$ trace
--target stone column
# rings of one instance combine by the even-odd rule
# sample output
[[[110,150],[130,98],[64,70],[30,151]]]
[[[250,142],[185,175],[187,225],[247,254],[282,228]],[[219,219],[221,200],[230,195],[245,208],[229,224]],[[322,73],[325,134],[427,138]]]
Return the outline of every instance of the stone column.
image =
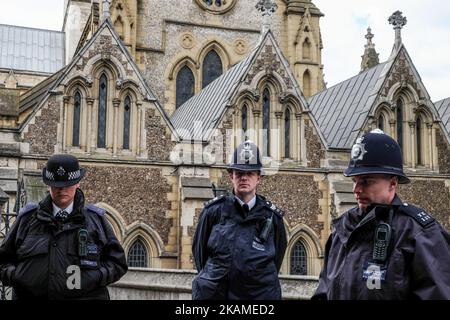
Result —
[[[93,135],[92,130],[92,118],[93,110],[94,98],[88,97],[86,98],[87,108],[87,124],[86,143],[86,151],[89,155],[90,154],[92,146],[92,139]]]
[[[302,115],[301,113],[295,113],[297,131],[295,137],[296,145],[295,143],[296,149],[295,157],[299,164],[302,164],[303,162],[302,148],[304,140],[302,128]]]
[[[390,129],[390,133],[392,138],[397,139],[397,134],[395,128],[396,130],[396,121],[394,120],[389,120]]]
[[[283,147],[286,142],[284,140],[284,130],[282,130],[282,120],[283,112],[277,111],[275,114],[277,121],[277,127],[280,133],[280,137],[277,138],[279,139],[273,139],[275,140],[271,142],[274,143],[278,143],[278,149],[277,153],[278,153],[275,158],[276,160],[281,161],[283,152]],[[285,158],[287,157],[285,154]]]
[[[259,120],[261,112],[260,110],[255,109],[254,111],[253,109],[254,125],[254,131],[255,129],[254,138],[254,143],[260,148],[262,147],[259,145],[259,141],[261,141],[259,126]]]
[[[136,102],[140,115],[139,136],[140,136],[139,143],[139,156],[143,158],[146,158],[145,154],[146,148],[146,140],[145,119],[146,115],[145,108],[140,100]]]
[[[429,167],[433,170],[434,170],[433,155],[433,147],[434,147],[432,143],[433,139],[432,131],[433,125],[432,123],[426,123],[427,130],[428,136],[429,154]]]
[[[411,147],[410,148],[411,167],[414,168],[416,167],[416,147],[415,130],[416,122],[414,121],[409,121],[408,124],[409,124],[410,132],[410,138],[411,136],[410,143]]]
[[[303,111],[302,113],[301,122],[301,132],[300,136],[301,142],[301,162],[304,167],[308,166],[307,152],[306,147],[307,143],[306,145],[305,125],[305,117],[308,113],[307,111]]]
[[[437,147],[436,142],[436,132],[435,127],[439,128],[439,121],[434,121],[432,126],[431,129],[432,138],[431,141],[431,148],[433,148],[433,168],[434,170],[438,170],[439,166],[438,159]]]
[[[113,101],[114,112],[113,115],[113,121],[114,125],[113,132],[113,157],[117,157],[118,149],[118,145],[119,125],[119,115],[120,99],[114,98]]]
[[[62,145],[62,150],[60,151],[64,152],[66,151],[67,139],[67,110],[70,103],[71,97],[69,96],[64,96],[63,99],[63,108],[61,125],[62,133],[62,142],[61,147]]]

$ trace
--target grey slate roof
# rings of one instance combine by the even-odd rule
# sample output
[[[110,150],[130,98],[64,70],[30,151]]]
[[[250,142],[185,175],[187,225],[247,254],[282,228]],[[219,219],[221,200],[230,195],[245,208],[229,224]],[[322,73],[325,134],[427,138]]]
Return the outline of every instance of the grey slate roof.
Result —
[[[316,120],[329,148],[342,149],[352,148],[351,147],[369,113],[373,103],[383,82],[387,72],[392,64],[392,60],[380,64],[347,80],[316,94],[308,99],[309,107],[313,116]]]
[[[20,97],[19,112],[22,112],[30,108],[34,108],[40,104],[47,96],[50,90],[52,90],[55,84],[65,69],[65,67],[59,71],[48,78],[41,82],[25,93]]]
[[[448,135],[450,135],[450,97],[434,103],[441,119],[442,123],[446,130]]]
[[[47,73],[53,73],[61,69],[64,65],[64,58],[65,54],[64,50],[65,36],[63,32],[48,30],[29,28],[17,26],[5,25],[0,24],[0,68]]]
[[[171,121],[180,138],[186,140],[207,141],[211,129],[214,129],[216,124],[220,119],[232,94],[239,84],[243,76],[249,67],[254,56],[260,47],[256,47],[249,55],[207,86],[199,93],[188,100],[175,111],[171,117]]]
[[[254,62],[258,58],[261,51],[269,43],[273,46],[288,76],[292,80],[293,88],[293,92],[300,100],[307,111],[307,102],[302,93],[291,71],[288,63],[277,43],[271,31],[269,29],[255,48],[241,61],[227,71],[220,77],[215,80],[196,95],[192,97],[177,109],[172,115],[171,120],[180,138],[187,140],[201,141],[205,142],[209,140],[215,128],[221,120],[228,106],[231,106],[234,96]]]

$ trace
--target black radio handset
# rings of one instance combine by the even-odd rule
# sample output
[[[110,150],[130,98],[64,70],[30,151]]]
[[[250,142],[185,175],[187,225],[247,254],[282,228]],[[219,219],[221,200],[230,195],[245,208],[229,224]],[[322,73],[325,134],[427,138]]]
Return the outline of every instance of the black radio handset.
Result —
[[[81,257],[86,257],[87,255],[87,247],[88,237],[88,233],[86,229],[80,229],[78,232],[78,255]]]
[[[379,223],[375,232],[375,235],[373,251],[373,260],[381,262],[385,262],[387,258],[388,248],[390,243],[391,233],[391,228],[389,224],[385,223]]]
[[[392,234],[392,229],[389,223],[381,222],[377,226],[375,233],[373,251],[373,260],[383,263],[386,262],[388,255],[388,251],[390,246]],[[394,209],[390,208],[389,213],[389,222],[392,223],[393,210]]]

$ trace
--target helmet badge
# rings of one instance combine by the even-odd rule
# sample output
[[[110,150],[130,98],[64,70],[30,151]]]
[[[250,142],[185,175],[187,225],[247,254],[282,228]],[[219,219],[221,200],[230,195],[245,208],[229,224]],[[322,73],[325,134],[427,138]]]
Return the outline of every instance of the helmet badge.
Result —
[[[254,157],[253,150],[252,152],[250,144],[246,142],[244,145],[244,148],[241,150],[240,155],[240,160],[248,164]]]
[[[356,161],[357,160],[363,160],[364,154],[368,153],[367,152],[365,149],[365,144],[361,142],[363,142],[364,137],[360,138],[358,138],[355,145],[354,144],[352,148],[351,155],[352,159]]]
[[[59,176],[63,176],[66,172],[62,166],[60,166],[57,171],[57,173]]]

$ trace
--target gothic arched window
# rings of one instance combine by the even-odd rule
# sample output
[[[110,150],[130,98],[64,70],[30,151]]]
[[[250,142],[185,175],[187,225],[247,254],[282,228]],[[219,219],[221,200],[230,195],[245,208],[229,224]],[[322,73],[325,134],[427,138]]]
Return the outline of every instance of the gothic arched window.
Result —
[[[291,135],[290,120],[290,110],[288,107],[285,111],[284,125],[285,147],[285,158],[289,158],[291,157],[290,144]]]
[[[99,95],[98,118],[98,134],[97,147],[102,148],[106,148],[106,128],[107,106],[107,78],[105,74],[100,77],[99,88]]]
[[[222,74],[222,64],[221,60],[219,56],[215,50],[211,50],[206,56],[203,62],[202,88],[204,88],[205,87],[216,79]]]
[[[307,37],[303,43],[302,52],[303,50],[303,59],[311,59],[311,44],[309,39]]]
[[[305,247],[303,243],[299,240],[294,244],[294,246],[291,253],[291,274],[296,275],[307,275],[308,270],[307,269],[307,252]]]
[[[72,141],[72,146],[79,146],[80,136],[80,132],[81,102],[81,95],[79,91],[77,91],[74,96],[74,107],[73,120]]]
[[[242,119],[241,117],[242,123],[242,128],[244,135],[246,134],[248,126],[248,109],[247,104],[244,104],[242,108]]]
[[[303,92],[306,97],[309,97],[311,94],[311,79],[310,74],[308,70],[306,70],[303,75]]]
[[[148,266],[147,251],[145,246],[140,239],[136,239],[133,243],[130,248],[128,254],[128,266],[131,267],[145,268]]]
[[[401,150],[403,151],[403,101],[400,99],[398,99],[397,104],[397,111],[396,109],[397,119],[396,123],[397,125],[397,141],[399,145]]]
[[[124,121],[123,142],[123,149],[129,149],[130,147],[130,128],[131,108],[131,100],[129,96],[126,96],[125,100],[124,101]]]
[[[191,70],[188,66],[184,66],[178,73],[176,81],[176,108],[180,107],[183,104],[188,100],[194,95],[195,85],[195,81],[194,76]]]
[[[263,92],[263,120],[263,127],[262,125],[263,131],[263,155],[265,156],[269,156],[270,152],[270,93],[268,89],[266,88]]]
[[[422,143],[423,129],[421,117],[417,117],[416,122],[416,138],[417,162],[418,165],[423,165],[424,163],[423,158],[422,147]]]
[[[384,128],[384,124],[385,120],[383,114],[380,114],[378,118],[378,121],[377,126],[380,130],[384,131],[385,130]]]
[[[124,31],[124,24],[122,20],[121,16],[118,16],[118,17],[114,23],[114,28],[117,33],[123,42],[124,40],[125,42]]]

